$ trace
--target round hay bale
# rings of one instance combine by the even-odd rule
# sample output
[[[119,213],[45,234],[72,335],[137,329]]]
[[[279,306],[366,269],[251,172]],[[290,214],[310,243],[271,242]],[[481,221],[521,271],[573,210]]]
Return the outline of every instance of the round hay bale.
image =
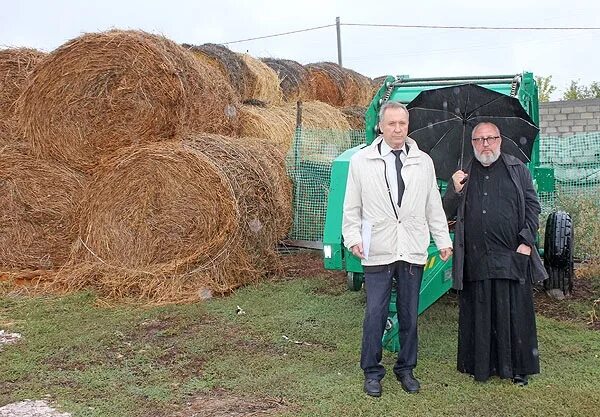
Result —
[[[240,111],[240,135],[243,137],[253,137],[265,139],[276,146],[283,153],[287,152],[294,136],[296,118],[294,113],[291,112],[289,106],[269,106],[243,105]]]
[[[283,103],[283,96],[279,86],[279,78],[273,69],[261,61],[246,54],[241,54],[242,59],[246,65],[247,73],[245,77],[247,83],[245,91],[248,97],[244,100],[259,100],[274,105],[278,105]]]
[[[295,61],[284,59],[264,58],[260,60],[274,70],[279,79],[279,83],[285,102],[292,102],[316,99],[315,98],[314,88],[310,82],[310,75],[304,66]]]
[[[122,147],[145,142],[167,140],[188,129],[199,131],[233,134],[237,132],[237,99],[222,78],[216,76],[210,68],[197,62],[184,48],[163,37],[139,31],[112,30],[107,32],[86,34],[70,41],[51,53],[37,65],[30,77],[30,82],[17,102],[17,113],[24,135],[31,142],[33,152],[38,156],[55,158],[83,170],[93,169],[99,158]]]
[[[358,106],[352,106],[348,107],[345,107],[341,109],[352,130],[365,130],[365,115],[367,108]]]
[[[254,137],[266,139],[275,144],[282,153],[287,153],[294,140],[296,125],[297,105],[291,103],[284,106],[269,106],[265,107],[244,105],[241,111],[241,131],[243,136]],[[309,143],[317,148],[324,144],[340,141],[345,144],[350,126],[342,112],[338,109],[325,103],[317,101],[302,102],[302,124],[303,128],[311,130],[310,135],[303,139],[303,143]]]
[[[5,121],[13,118],[15,107],[15,103],[25,87],[28,77],[39,62],[46,54],[38,50],[25,48],[11,48],[9,49],[0,50],[0,121]]]
[[[242,249],[249,254],[253,264],[259,275],[266,272],[272,272],[278,263],[276,244],[285,237],[290,229],[292,216],[291,199],[291,184],[286,174],[284,155],[274,145],[265,140],[250,138],[231,138],[213,135],[192,135],[186,143],[206,155],[221,168],[231,183],[238,203],[240,218],[238,222],[241,228],[239,243]],[[246,277],[246,281],[232,284],[245,284],[251,277]]]
[[[336,64],[328,62],[321,62],[304,65],[309,73],[311,85],[314,87],[315,94],[314,99],[338,107],[344,105],[344,96],[347,85],[346,75],[342,69]]]
[[[221,72],[223,76],[227,79],[241,100],[249,99],[248,95],[247,86],[249,83],[246,77],[249,73],[247,66],[241,56],[223,45],[209,43],[198,46],[186,44],[183,44],[199,61],[209,65]]]
[[[367,77],[351,69],[343,68],[344,73],[346,74],[348,87],[345,91],[344,98],[344,102],[343,106],[347,107],[354,106],[368,106],[373,98],[373,91],[370,79]]]
[[[71,245],[76,236],[74,228],[75,215],[81,192],[87,181],[85,177],[61,165],[47,161],[37,160],[25,154],[21,143],[14,146],[7,145],[0,147],[0,263],[2,271],[33,270],[53,270],[64,264],[68,257]]]
[[[78,244],[69,263],[57,277],[55,286],[70,288],[94,287],[104,296],[122,298],[138,298],[158,301],[197,298],[199,289],[208,288],[214,291],[228,290],[230,286],[224,268],[229,266],[231,247],[238,233],[238,206],[230,184],[221,171],[206,155],[179,142],[162,142],[124,148],[102,162],[85,194],[81,205]]]

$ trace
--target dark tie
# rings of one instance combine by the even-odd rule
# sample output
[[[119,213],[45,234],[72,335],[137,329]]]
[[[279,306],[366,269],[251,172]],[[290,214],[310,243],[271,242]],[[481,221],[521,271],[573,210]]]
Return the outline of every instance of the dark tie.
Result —
[[[402,198],[405,187],[401,174],[401,170],[403,165],[400,156],[403,151],[401,150],[392,150],[392,151],[396,158],[395,163],[397,176],[398,192],[398,206],[402,206],[401,205]]]

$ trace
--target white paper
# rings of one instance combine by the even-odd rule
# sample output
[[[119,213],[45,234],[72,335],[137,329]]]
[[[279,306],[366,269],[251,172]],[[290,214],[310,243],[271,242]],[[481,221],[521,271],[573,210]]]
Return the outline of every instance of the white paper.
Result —
[[[362,219],[361,232],[364,259],[367,260],[368,258],[371,239],[372,228],[372,224],[365,219]]]

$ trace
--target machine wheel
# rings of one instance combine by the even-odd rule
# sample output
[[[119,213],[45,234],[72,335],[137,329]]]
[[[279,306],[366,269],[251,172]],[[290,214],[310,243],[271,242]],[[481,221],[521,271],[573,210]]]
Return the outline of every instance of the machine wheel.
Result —
[[[363,280],[363,273],[347,272],[347,286],[350,291],[358,291],[362,288]]]
[[[549,275],[549,279],[543,282],[546,290],[559,289],[566,295],[572,291],[574,271],[573,251],[574,247],[573,225],[572,220],[569,214],[563,211],[558,211],[550,214],[547,219],[544,246],[544,263]]]

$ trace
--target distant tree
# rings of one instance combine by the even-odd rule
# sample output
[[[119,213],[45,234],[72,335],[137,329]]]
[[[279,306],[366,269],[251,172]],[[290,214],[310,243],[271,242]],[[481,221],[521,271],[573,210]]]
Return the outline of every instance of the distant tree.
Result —
[[[540,102],[546,102],[550,101],[550,97],[552,93],[556,90],[556,87],[551,84],[552,75],[544,77],[542,76],[537,76],[535,77],[538,88],[538,96]]]
[[[591,83],[589,88],[592,94],[592,97],[595,98],[600,98],[600,83],[595,81]]]
[[[600,98],[600,83],[596,82],[592,82],[589,86],[580,85],[579,81],[571,81],[570,87],[564,92],[563,96],[563,100],[587,99],[590,98]]]

